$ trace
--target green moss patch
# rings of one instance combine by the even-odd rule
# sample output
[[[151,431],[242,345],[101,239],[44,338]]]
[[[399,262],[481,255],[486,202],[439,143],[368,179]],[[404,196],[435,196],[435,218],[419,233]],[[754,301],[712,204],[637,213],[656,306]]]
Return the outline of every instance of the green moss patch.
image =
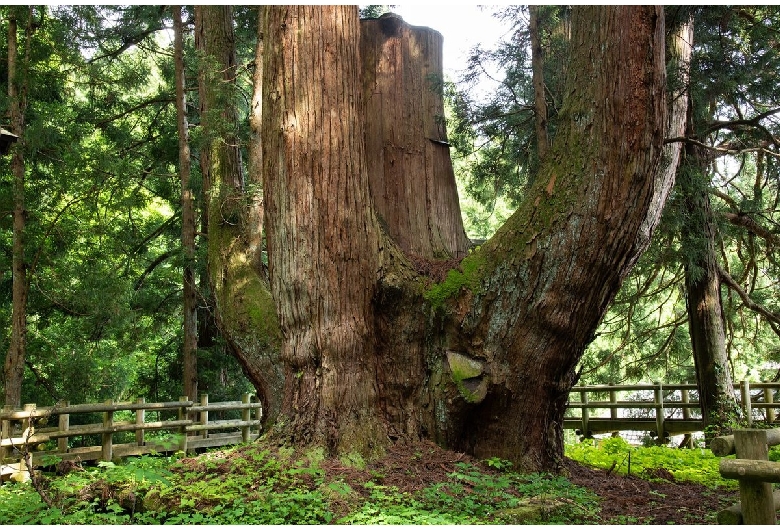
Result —
[[[464,288],[474,291],[478,288],[481,279],[481,275],[480,271],[484,263],[484,259],[480,253],[472,253],[461,261],[459,268],[449,270],[444,281],[431,285],[424,294],[424,298],[429,302],[434,309],[441,308],[448,299],[456,295]]]

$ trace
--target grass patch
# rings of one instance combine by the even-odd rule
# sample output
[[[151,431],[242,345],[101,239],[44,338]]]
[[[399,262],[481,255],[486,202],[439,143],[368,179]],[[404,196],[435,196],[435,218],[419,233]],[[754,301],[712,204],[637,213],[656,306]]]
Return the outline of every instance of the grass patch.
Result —
[[[720,459],[708,449],[680,449],[661,446],[649,447],[633,447],[620,437],[600,440],[588,440],[566,446],[566,456],[588,466],[611,470],[616,473],[637,475],[653,480],[656,476],[655,472],[660,469],[668,471],[676,480],[697,482],[709,487],[717,487],[736,488],[736,481],[721,478],[718,467]]]

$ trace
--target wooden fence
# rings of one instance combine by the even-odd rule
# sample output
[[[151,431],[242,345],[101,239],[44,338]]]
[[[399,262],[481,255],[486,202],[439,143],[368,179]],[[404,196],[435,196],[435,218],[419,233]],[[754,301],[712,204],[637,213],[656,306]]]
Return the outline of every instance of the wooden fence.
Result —
[[[25,405],[23,409],[4,408],[0,415],[0,465],[10,461],[19,461],[19,452],[32,452],[34,463],[38,464],[45,456],[56,456],[64,460],[110,461],[117,457],[180,450],[184,451],[247,442],[260,436],[262,405],[246,393],[240,401],[209,403],[207,395],[202,396],[200,402],[193,402],[185,396],[174,402],[148,403],[142,398],[134,402],[115,402],[111,400],[101,404],[60,405],[52,407],[38,407],[34,404]],[[74,425],[71,420],[75,414],[102,414],[102,422]],[[73,448],[73,438],[100,436],[101,445]],[[208,414],[224,413],[237,410],[241,419],[216,420]],[[133,431],[135,440],[115,444],[114,435]],[[146,436],[152,431],[167,431],[169,438]],[[56,440],[57,448],[45,447],[45,443]],[[159,420],[162,415],[170,416],[174,419]]]
[[[714,438],[711,444],[711,450],[717,456],[724,457],[736,453],[736,459],[721,459],[719,466],[720,473],[725,478],[739,480],[740,496],[740,503],[719,512],[717,519],[719,524],[729,524],[772,525],[776,524],[776,512],[780,502],[780,492],[773,492],[772,483],[780,482],[780,462],[768,462],[768,446],[780,445],[780,429],[737,429],[733,435]]]
[[[574,387],[569,395],[568,411],[564,421],[564,429],[575,429],[578,435],[590,438],[594,435],[624,431],[646,431],[659,441],[666,441],[670,435],[697,433],[703,429],[700,406],[697,397],[697,387],[693,384],[666,384],[661,382],[652,384],[626,385],[595,385]],[[753,383],[742,381],[734,386],[744,415],[749,425],[756,421],[762,421],[769,424],[777,422],[780,403],[775,401],[776,394],[780,389],[780,383]]]
[[[244,400],[210,404],[205,394],[197,404],[185,397],[176,402],[146,403],[142,398],[134,402],[68,405],[38,408],[35,404],[26,405],[23,409],[13,410],[6,407],[0,414],[0,465],[13,458],[14,448],[34,449],[35,462],[48,455],[55,455],[63,459],[100,460],[109,461],[116,457],[226,445],[249,440],[259,435],[262,405],[246,394]],[[624,431],[646,431],[661,442],[671,435],[697,432],[703,429],[695,385],[654,383],[634,385],[595,385],[574,387],[570,393],[564,429],[573,429],[583,436]],[[775,401],[780,383],[751,383],[744,381],[735,386],[747,421],[760,420],[770,424],[777,423],[780,401]],[[102,423],[72,425],[71,415],[102,413]],[[101,436],[101,445],[74,448],[71,442],[75,437]],[[208,413],[239,411],[242,419],[214,421]],[[134,442],[114,443],[114,434],[133,431]],[[169,440],[147,439],[146,434],[153,431],[168,431]],[[171,412],[175,419],[159,420],[160,413]],[[57,448],[39,448],[51,440],[56,440]],[[158,421],[150,421],[147,416],[156,414]],[[117,421],[118,413],[125,418]]]

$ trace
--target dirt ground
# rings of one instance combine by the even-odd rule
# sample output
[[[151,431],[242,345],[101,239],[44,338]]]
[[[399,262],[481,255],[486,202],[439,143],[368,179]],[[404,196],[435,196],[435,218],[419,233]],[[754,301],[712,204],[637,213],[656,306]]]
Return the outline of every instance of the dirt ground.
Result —
[[[675,481],[671,474],[665,469],[656,470],[653,474],[654,481],[636,476],[624,476],[598,469],[591,468],[567,459],[566,464],[569,480],[574,484],[587,488],[597,494],[601,500],[600,518],[593,523],[634,524],[714,524],[717,511],[738,502],[737,491],[719,489],[714,490],[695,483]],[[479,467],[486,473],[497,472],[466,455],[445,450],[427,442],[411,446],[393,446],[385,457],[361,470],[345,466],[336,460],[327,460],[322,464],[328,476],[339,476],[357,490],[373,476],[381,475],[383,485],[395,485],[399,490],[412,492],[426,487],[434,483],[447,481],[457,462],[469,462]]]
[[[738,491],[721,489],[711,489],[697,483],[676,481],[668,470],[660,468],[653,473],[658,480],[652,481],[635,476],[626,476],[609,473],[605,470],[590,468],[569,459],[567,465],[570,482],[585,487],[594,492],[601,498],[601,518],[606,522],[616,519],[623,523],[642,524],[715,524],[715,515],[721,510],[738,502]]]

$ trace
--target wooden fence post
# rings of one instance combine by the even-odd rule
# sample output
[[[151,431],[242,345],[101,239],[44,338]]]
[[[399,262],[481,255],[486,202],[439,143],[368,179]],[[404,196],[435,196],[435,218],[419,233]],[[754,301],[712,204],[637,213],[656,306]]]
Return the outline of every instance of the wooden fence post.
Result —
[[[589,409],[585,406],[581,408],[582,434],[583,438],[586,439],[591,437],[589,434]],[[589,400],[587,391],[580,391],[581,400],[581,404],[586,405],[589,403]]]
[[[744,524],[755,525],[772,525],[776,524],[775,508],[771,483],[748,479],[740,479],[739,483],[742,513]],[[766,431],[759,429],[739,429],[734,432],[734,438],[736,449],[736,455],[737,459],[759,460],[768,461],[768,444]]]
[[[69,430],[69,425],[70,415],[66,413],[59,414],[58,427],[59,431],[66,432]],[[69,438],[66,436],[57,439],[57,448],[58,452],[63,453],[69,452],[68,451]],[[68,406],[70,402],[64,402],[64,407]]]
[[[203,426],[207,426],[209,422],[209,414],[208,410],[200,411],[200,422]],[[208,394],[202,394],[201,397],[200,404],[204,407],[208,406],[209,401]],[[209,432],[207,428],[202,431],[202,438],[209,438]]]
[[[136,429],[135,433],[136,443],[139,446],[145,446],[145,432],[143,428],[142,428],[145,422],[145,409],[136,409],[135,417]],[[146,400],[142,397],[137,399],[137,404],[145,404]]]
[[[775,409],[770,406],[774,404],[774,388],[770,387],[764,387],[763,392],[765,404],[771,405],[765,409],[765,415],[767,423],[774,423],[776,419],[776,414]]]
[[[0,425],[0,440],[10,439],[12,437],[11,422],[9,419],[3,419]],[[8,448],[0,446],[0,464],[3,463],[8,456],[9,452]],[[3,405],[3,413],[9,413],[13,411],[13,407],[10,405]]]
[[[188,444],[186,426],[182,426],[180,429],[181,440],[180,441],[180,450],[186,454],[187,450],[187,442]],[[178,420],[186,420],[188,417],[187,407],[183,406],[178,409]],[[182,396],[178,399],[181,401],[189,401],[189,396]]]
[[[106,462],[112,461],[113,457],[113,434],[110,430],[113,426],[113,411],[110,410],[103,413],[103,428],[109,431],[102,434],[102,460]],[[105,405],[113,405],[113,399],[105,400]]]
[[[655,414],[658,443],[660,445],[664,444],[665,437],[664,414],[663,386],[662,382],[656,382],[654,391],[655,401]]]
[[[690,401],[689,390],[686,388],[682,388],[681,391],[682,415],[684,420],[690,420],[690,411],[688,407]],[[692,437],[691,433],[686,433],[687,440],[687,444],[689,449],[693,449],[694,447],[693,437]]]
[[[617,390],[610,390],[610,403],[614,405],[617,404]],[[610,418],[614,420],[618,420],[618,412],[617,408],[613,406],[610,410]],[[612,431],[612,437],[619,437],[619,431]]]
[[[32,403],[30,404],[25,404],[23,407],[25,413],[26,413],[24,418],[21,423],[22,423],[22,438],[26,440],[30,436],[34,433],[34,424],[31,419],[30,414],[36,410],[36,404]]]
[[[246,443],[250,441],[250,427],[251,426],[247,425],[241,428],[242,438],[242,442]],[[249,422],[251,418],[251,409],[247,407],[241,410],[241,419],[245,422]],[[242,397],[242,403],[246,405],[250,404],[251,394],[245,393]]]
[[[752,408],[750,390],[750,383],[747,381],[743,381],[740,383],[741,389],[742,399],[742,403],[743,411],[749,427],[752,426]]]
[[[254,409],[255,413],[254,412],[255,419],[257,422],[261,422],[262,420],[262,404],[258,399],[257,401],[261,406]],[[259,437],[262,431],[262,424],[258,423],[257,427],[257,436]]]

